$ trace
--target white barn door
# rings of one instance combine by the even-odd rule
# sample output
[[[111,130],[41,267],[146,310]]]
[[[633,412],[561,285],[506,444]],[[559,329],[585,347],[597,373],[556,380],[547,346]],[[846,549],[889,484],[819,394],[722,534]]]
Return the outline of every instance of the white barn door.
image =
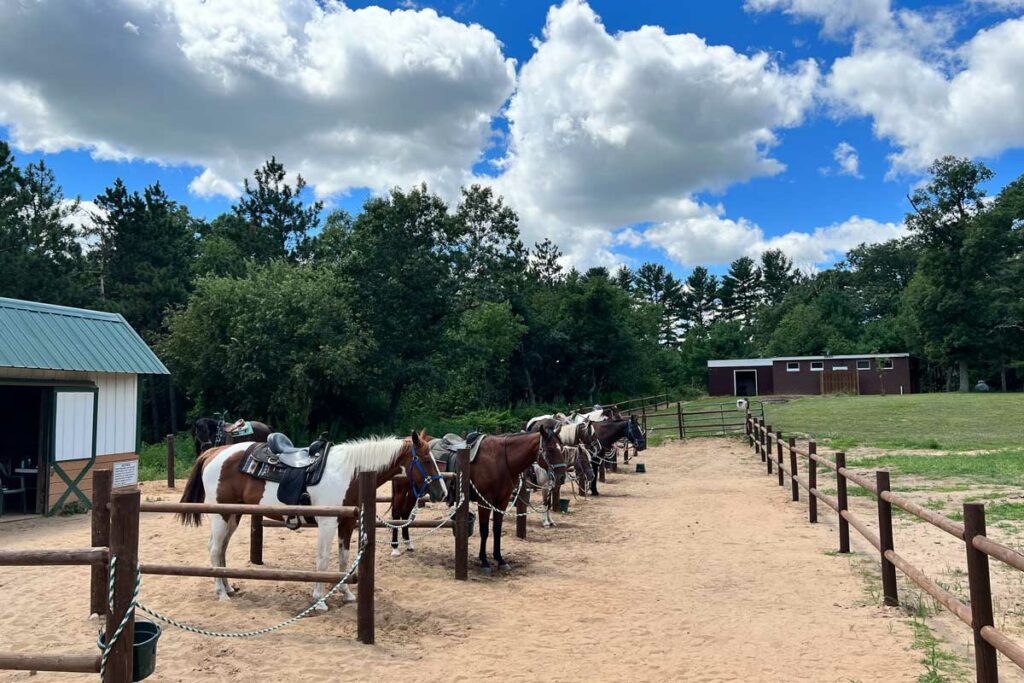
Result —
[[[75,499],[87,508],[91,505],[89,498],[79,487],[95,460],[96,452],[97,389],[93,388],[58,387],[54,389],[51,470],[59,478],[53,481],[64,488],[58,499],[50,509],[49,514],[60,511],[66,500]]]

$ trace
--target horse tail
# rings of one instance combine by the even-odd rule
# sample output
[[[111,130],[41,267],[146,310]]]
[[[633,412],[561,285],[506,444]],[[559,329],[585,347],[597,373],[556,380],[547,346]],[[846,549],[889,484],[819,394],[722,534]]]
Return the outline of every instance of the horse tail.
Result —
[[[205,489],[203,479],[203,473],[205,458],[199,457],[196,461],[190,474],[183,492],[180,502],[185,503],[199,503],[205,501]],[[182,512],[175,515],[183,525],[197,527],[201,526],[202,514],[197,512]]]

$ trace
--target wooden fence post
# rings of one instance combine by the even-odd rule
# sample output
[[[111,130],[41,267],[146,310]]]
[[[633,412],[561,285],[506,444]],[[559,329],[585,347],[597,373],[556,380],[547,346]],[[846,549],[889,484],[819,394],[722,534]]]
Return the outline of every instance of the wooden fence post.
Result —
[[[798,470],[798,464],[797,455],[795,447],[795,438],[791,437],[788,442],[790,466],[791,490],[792,500],[798,503],[800,496],[799,484],[797,480]],[[780,444],[782,434],[778,433]]]
[[[808,487],[809,491],[808,506],[808,518],[810,523],[817,523],[817,495],[816,497],[817,479],[816,442],[812,440],[808,444]],[[791,439],[791,446],[792,448],[793,439]]]
[[[770,475],[773,471],[773,458],[771,454],[771,443],[770,439],[771,435],[770,430],[767,435],[768,441],[768,456],[762,458],[766,463],[767,470],[767,474]]]
[[[762,461],[766,460],[766,457],[770,458],[770,453],[768,450],[768,443],[766,427],[763,417],[759,424],[760,439],[761,445],[760,452]]]
[[[168,434],[166,437],[167,451],[167,484],[168,488],[173,489],[175,488],[175,443],[173,434]]]
[[[753,443],[752,416],[748,407],[745,414],[745,432],[747,436],[749,446],[753,447]]]
[[[847,481],[842,471],[845,469],[845,453],[838,451],[835,455],[835,460],[837,468],[837,493],[839,540],[839,553],[848,553],[850,550],[849,539],[849,522],[843,517],[842,513],[848,509]]]
[[[876,481],[879,525],[879,534],[884,603],[889,606],[897,606],[899,603],[897,586],[896,567],[885,555],[886,551],[894,550],[894,544],[892,522],[892,511],[891,504],[883,498],[883,493],[890,490],[890,472],[880,469],[876,474]]]
[[[250,563],[258,565],[263,565],[263,540],[264,536],[263,515],[251,514],[250,537]]]
[[[469,522],[471,465],[469,459],[470,451],[466,447],[457,452],[458,470],[461,474],[461,484],[459,493],[462,503],[456,512],[455,523],[455,579],[464,581],[468,579]]]
[[[107,610],[105,632],[105,638],[111,638],[131,605],[135,587],[138,556],[140,491],[135,489],[114,491],[111,496],[110,509],[111,526],[110,535],[110,550],[112,558],[116,558],[112,608]],[[106,665],[103,683],[119,683],[132,681],[134,628],[134,610],[131,611],[120,635],[111,647]]]
[[[375,472],[362,472],[359,476],[359,499],[363,522],[363,531],[366,537],[366,542],[358,570],[357,619],[358,639],[365,644],[373,644],[375,640],[374,594],[375,588],[375,545],[376,523],[376,493],[377,485]]]
[[[94,470],[93,479],[91,522],[91,547],[110,547],[110,511],[109,506],[112,483],[112,471],[108,469]],[[92,565],[90,583],[90,614],[100,616],[106,614],[109,573],[109,566],[101,563]]]
[[[973,538],[986,535],[985,506],[979,503],[964,503],[963,514],[970,598],[974,637],[976,669],[976,680],[980,683],[998,683],[997,652],[981,635],[982,628],[994,625],[988,556],[973,546]]]
[[[679,437],[681,439],[683,439],[685,435],[683,423],[683,417],[681,403],[677,403],[677,417]],[[749,435],[749,425],[747,432]]]

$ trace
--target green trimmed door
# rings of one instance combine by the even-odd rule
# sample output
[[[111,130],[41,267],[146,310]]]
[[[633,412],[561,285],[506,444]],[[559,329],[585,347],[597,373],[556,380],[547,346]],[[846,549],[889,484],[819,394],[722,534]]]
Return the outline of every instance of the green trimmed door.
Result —
[[[94,387],[56,387],[53,391],[51,431],[50,461],[51,473],[61,479],[67,487],[55,504],[50,507],[47,514],[54,514],[60,511],[69,500],[76,500],[88,509],[90,505],[90,499],[79,487],[96,460],[97,406],[98,389]]]

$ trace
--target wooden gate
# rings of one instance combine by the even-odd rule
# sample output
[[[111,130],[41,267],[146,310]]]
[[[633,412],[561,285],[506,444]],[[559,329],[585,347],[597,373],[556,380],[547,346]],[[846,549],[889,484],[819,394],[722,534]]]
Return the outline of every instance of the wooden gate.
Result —
[[[821,394],[851,394],[855,395],[859,394],[859,376],[856,370],[824,370],[821,375]]]

